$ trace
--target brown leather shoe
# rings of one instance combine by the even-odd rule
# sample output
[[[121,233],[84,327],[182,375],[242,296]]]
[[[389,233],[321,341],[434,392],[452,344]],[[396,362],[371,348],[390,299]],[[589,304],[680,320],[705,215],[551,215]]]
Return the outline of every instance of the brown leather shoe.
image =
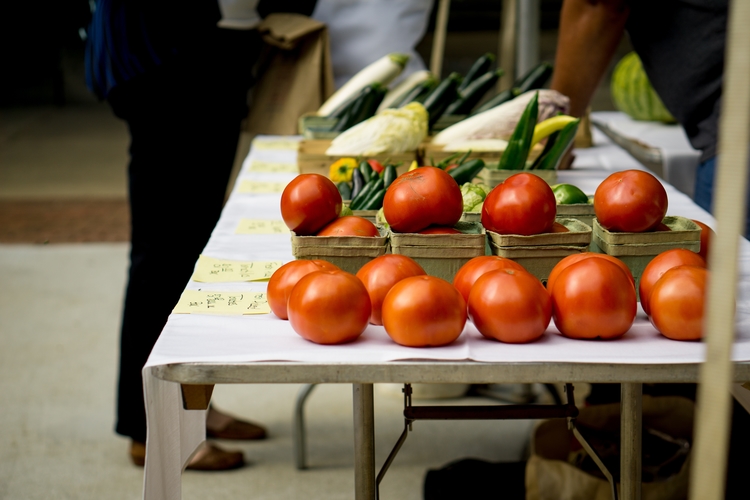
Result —
[[[201,449],[198,450],[189,463],[186,468],[191,470],[214,471],[230,470],[242,467],[245,463],[242,452],[236,451],[237,452],[226,451],[210,443],[204,443]],[[145,462],[145,444],[132,440],[130,448],[130,454],[132,462],[138,466],[144,466]]]
[[[238,419],[233,418],[220,428],[206,428],[206,434],[208,438],[234,440],[261,440],[267,438],[267,433],[265,429],[259,425]]]

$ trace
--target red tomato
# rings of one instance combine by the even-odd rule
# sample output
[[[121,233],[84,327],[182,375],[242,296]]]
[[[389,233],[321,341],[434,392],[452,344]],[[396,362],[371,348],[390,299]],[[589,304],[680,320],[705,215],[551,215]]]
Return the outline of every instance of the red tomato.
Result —
[[[384,216],[393,231],[404,233],[414,233],[432,225],[453,227],[460,220],[463,210],[463,203],[460,188],[453,178],[441,169],[433,167],[421,167],[401,175],[388,187],[383,203]]]
[[[503,182],[490,191],[484,202],[482,212],[482,225],[488,230],[501,234],[508,234],[531,235],[550,232],[555,221],[556,211],[556,200],[553,192],[549,185],[538,176],[527,173],[520,173],[511,176]]]
[[[286,225],[299,236],[315,235],[319,230],[339,216],[342,206],[342,199],[335,184],[325,176],[317,174],[300,174],[291,181],[285,188],[281,196],[281,214]]]
[[[468,314],[481,334],[486,337],[509,343],[525,343],[535,341],[543,335],[550,322],[552,309],[550,296],[539,280],[527,272],[508,269],[487,272],[477,280],[470,292],[468,304]]]
[[[703,327],[704,305],[708,272],[705,268],[693,266],[679,266],[667,270],[655,284],[650,297],[652,315],[651,316],[652,323],[665,337],[675,340],[700,340],[703,335]]]
[[[368,220],[357,216],[344,216],[336,219],[327,225],[317,233],[317,236],[349,236],[376,237],[381,236],[376,226]]]
[[[452,227],[445,227],[433,226],[426,229],[417,232],[417,234],[423,234],[427,235],[432,234],[462,234],[460,231]]]
[[[471,288],[480,277],[486,273],[496,270],[509,269],[520,271],[526,271],[521,265],[509,259],[502,257],[493,255],[491,256],[481,256],[473,258],[461,267],[454,277],[453,284],[460,293],[464,299],[468,302]]]
[[[300,279],[310,273],[325,270],[338,270],[339,268],[333,264],[322,260],[296,260],[287,263],[276,270],[269,280],[267,290],[267,300],[272,311],[275,315],[284,320],[288,319],[287,308],[287,304],[291,291]]]
[[[550,273],[546,284],[547,290],[551,290],[554,282],[563,270],[573,264],[589,258],[599,258],[607,260],[619,266],[628,276],[634,288],[635,286],[635,281],[631,272],[627,265],[621,260],[606,254],[591,252],[585,252],[567,256],[557,263]]]
[[[594,205],[596,217],[601,225],[610,231],[639,232],[649,231],[657,228],[666,214],[668,205],[667,193],[660,181],[653,175],[647,172],[639,170],[627,170],[611,174],[599,185],[594,196]]]
[[[403,280],[394,285],[385,297],[382,307],[382,319],[386,332],[398,344],[411,347],[443,346],[451,343],[459,337],[464,328],[467,317],[466,303],[460,293],[448,282],[439,278],[430,276],[415,276]]]
[[[673,249],[661,253],[651,260],[645,268],[639,282],[639,291],[640,301],[643,309],[646,314],[650,314],[650,295],[655,284],[665,272],[674,267],[683,265],[696,266],[706,268],[706,261],[699,254],[685,249]]]
[[[374,159],[370,159],[366,161],[374,171],[378,173],[382,173],[384,169],[384,166],[378,161]]]
[[[704,223],[697,220],[693,220],[701,229],[700,244],[700,248],[699,255],[704,258],[705,261],[708,262],[708,254],[712,238],[715,236],[715,232],[709,226]]]
[[[287,306],[290,324],[299,335],[308,340],[320,344],[340,344],[352,341],[359,337],[366,328],[371,310],[369,295],[362,282],[353,275],[340,270],[313,272],[302,278],[292,290]]]
[[[637,309],[636,294],[628,276],[619,266],[605,259],[588,258],[569,266],[560,273],[550,291],[552,297],[553,317],[557,327],[564,336],[577,339],[592,339],[596,338],[609,339],[621,336],[629,330],[635,318]]]
[[[382,306],[385,296],[395,284],[406,278],[426,274],[422,267],[412,259],[406,256],[397,254],[386,254],[372,260],[363,266],[356,275],[362,282],[367,290],[371,301],[372,309],[369,322],[376,325],[382,325]]]

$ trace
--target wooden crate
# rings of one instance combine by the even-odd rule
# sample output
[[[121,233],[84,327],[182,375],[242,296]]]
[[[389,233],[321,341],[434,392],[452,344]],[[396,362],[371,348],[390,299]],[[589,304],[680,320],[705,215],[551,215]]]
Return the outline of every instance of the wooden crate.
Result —
[[[611,232],[602,227],[596,219],[594,219],[591,251],[608,254],[622,260],[629,268],[635,279],[637,293],[644,269],[652,259],[664,251],[681,248],[696,252],[700,250],[700,227],[688,218],[676,216],[668,216],[663,219],[663,223],[671,230],[667,231],[656,231],[640,233],[616,232]]]
[[[316,140],[303,139],[299,144],[297,159],[298,167],[300,173],[316,173],[328,176],[330,165],[336,161],[347,156],[340,156],[328,155],[324,152],[331,146],[331,140],[315,139]],[[402,163],[396,168],[399,175],[407,171],[412,162],[417,158],[416,151],[398,154],[383,154],[371,156],[367,156],[368,159],[374,158],[382,163]]]
[[[404,255],[413,259],[420,264],[428,275],[435,276],[452,282],[455,275],[462,266],[474,257],[486,255],[487,251],[486,234],[480,223],[458,222],[455,227],[464,234],[442,234],[426,235],[410,233],[396,233],[392,231],[389,234],[391,253]]]
[[[345,271],[354,274],[369,261],[388,252],[388,231],[379,226],[380,237],[340,236],[298,236],[292,231],[292,254],[297,259],[318,259],[330,262]]]
[[[491,254],[511,259],[521,265],[545,284],[551,271],[558,262],[567,256],[588,251],[590,246],[592,231],[591,227],[578,220],[561,218],[556,220],[570,230],[565,233],[545,233],[527,236],[521,235],[503,235],[487,230]]]

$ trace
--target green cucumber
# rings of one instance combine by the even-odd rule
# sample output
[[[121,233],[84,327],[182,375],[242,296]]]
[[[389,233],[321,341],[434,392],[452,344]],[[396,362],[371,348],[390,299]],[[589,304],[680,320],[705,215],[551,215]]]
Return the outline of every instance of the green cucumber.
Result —
[[[471,112],[471,116],[488,110],[505,103],[511,100],[519,95],[517,89],[513,88],[502,91]]]
[[[527,105],[519,120],[515,129],[508,141],[508,144],[499,161],[499,169],[504,170],[520,170],[524,169],[530,148],[534,130],[538,117],[538,93],[537,91]]]
[[[372,193],[374,186],[382,179],[374,178],[366,184],[362,189],[355,199],[354,198],[350,204],[350,208],[353,210],[358,210],[362,204]]]
[[[351,196],[350,200],[353,200],[360,192],[363,188],[365,186],[366,182],[362,174],[358,168],[352,171],[352,189]]]
[[[536,169],[543,170],[553,170],[557,169],[564,155],[574,141],[575,137],[580,121],[579,119],[569,123],[563,127],[553,145],[550,149],[547,154],[543,156],[536,166]]]
[[[395,165],[387,165],[384,170],[382,177],[384,181],[384,187],[387,189],[396,178],[398,175]]]
[[[469,113],[482,98],[496,83],[503,73],[503,69],[499,69],[492,72],[487,72],[476,79],[460,93],[460,97],[448,106],[444,114],[449,115],[464,115]]]
[[[342,181],[337,184],[337,188],[340,194],[341,194],[342,200],[351,200],[352,196],[352,189],[348,182]]]
[[[442,115],[447,107],[455,100],[458,94],[457,88],[463,78],[458,74],[454,72],[441,82],[427,97],[424,102],[424,106],[429,115],[429,126],[432,127]]]
[[[382,206],[384,198],[386,192],[386,188],[382,188],[373,192],[371,197],[363,203],[360,209],[363,210],[379,210]]]
[[[359,165],[358,169],[362,175],[364,179],[365,184],[369,183],[373,178],[377,176],[377,174],[366,160],[363,160]]]
[[[491,53],[486,53],[478,58],[466,74],[458,89],[460,93],[470,85],[474,81],[482,75],[488,72],[495,59],[495,55]]]
[[[459,186],[471,181],[475,177],[479,174],[485,166],[485,162],[481,159],[474,159],[468,161],[449,171],[449,175],[455,179]]]
[[[364,196],[361,196],[353,210],[366,210],[365,206],[369,206],[371,202],[374,195],[379,191],[384,188],[384,181],[381,177],[370,182],[366,188],[370,188],[366,192],[363,190]]]
[[[532,69],[525,75],[519,79],[514,83],[513,87],[518,89],[520,95],[528,91],[540,89],[544,86],[551,75],[553,71],[553,67],[550,63],[542,62]]]

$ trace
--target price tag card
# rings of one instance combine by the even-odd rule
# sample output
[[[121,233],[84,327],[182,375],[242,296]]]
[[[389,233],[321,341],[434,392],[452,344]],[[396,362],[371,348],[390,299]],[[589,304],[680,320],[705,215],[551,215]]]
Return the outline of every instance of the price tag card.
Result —
[[[289,163],[275,162],[259,160],[252,160],[249,170],[253,172],[264,173],[298,173],[297,165],[293,163]]]
[[[286,185],[286,182],[277,182],[259,181],[245,180],[240,184],[239,191],[240,193],[261,194],[271,194],[284,192],[283,191]]]
[[[236,282],[259,281],[266,281],[270,278],[274,271],[282,265],[282,261],[260,261],[256,262],[246,261],[236,261],[209,257],[204,255],[200,255],[192,280],[198,282],[214,283],[219,282]]]
[[[290,232],[282,220],[269,220],[247,219],[242,219],[235,232],[235,234],[289,234]]]
[[[237,315],[267,314],[271,312],[265,292],[219,292],[196,290],[185,290],[172,312],[176,314],[204,314]]]
[[[277,139],[263,140],[255,139],[252,144],[252,148],[259,150],[274,150],[297,151],[299,142],[300,141],[288,139]]]

